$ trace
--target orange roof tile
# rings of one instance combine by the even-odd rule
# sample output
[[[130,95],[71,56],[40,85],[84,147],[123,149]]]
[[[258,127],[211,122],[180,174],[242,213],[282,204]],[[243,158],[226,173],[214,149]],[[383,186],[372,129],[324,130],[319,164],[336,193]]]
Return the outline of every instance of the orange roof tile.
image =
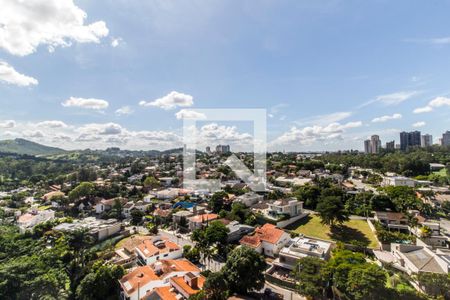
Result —
[[[142,266],[144,267],[139,267],[135,269],[130,273],[122,277],[119,281],[124,291],[129,295],[133,293],[138,289],[138,285],[143,286],[151,281],[160,279],[153,270],[150,266]]]
[[[199,222],[204,222],[214,220],[218,218],[219,216],[216,214],[204,214],[200,215],[194,216],[190,218],[189,217],[189,221],[198,223]]]
[[[165,287],[160,287],[154,288],[154,289],[147,292],[145,296],[140,299],[143,300],[152,299],[151,296],[156,293],[159,297],[160,299],[169,300],[178,300],[176,296],[176,294],[171,291],[171,287],[167,286],[163,286]]]
[[[197,279],[198,280],[197,287],[195,289],[185,282],[184,277],[180,276],[176,276],[169,279],[171,283],[181,294],[184,290],[184,292],[190,296],[191,296],[199,292],[203,286],[206,278],[200,275]]]
[[[285,232],[283,230],[279,229],[273,224],[266,223],[261,227],[257,228],[254,235],[250,236],[244,236],[240,241],[240,243],[253,247],[258,247],[261,242],[265,241],[272,244],[276,244],[280,239]]]
[[[162,244],[160,245],[165,247],[158,247],[154,245],[155,239],[149,240],[145,240],[140,244],[136,247],[145,257],[150,257],[156,255],[173,251],[178,250],[181,248],[175,243],[170,241],[166,238],[161,239],[161,240],[164,244],[160,243]]]

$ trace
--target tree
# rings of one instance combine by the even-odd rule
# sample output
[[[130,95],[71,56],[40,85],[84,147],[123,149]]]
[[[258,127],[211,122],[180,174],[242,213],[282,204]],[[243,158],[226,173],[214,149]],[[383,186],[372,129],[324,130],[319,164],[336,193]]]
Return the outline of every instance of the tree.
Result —
[[[419,283],[421,287],[423,287],[428,294],[435,297],[439,296],[450,297],[450,279],[448,274],[430,273],[420,272],[417,277]],[[444,298],[447,299],[449,298]]]
[[[137,209],[133,209],[132,211],[131,209],[131,224],[134,225],[139,225],[141,223],[143,218],[145,214],[141,210]]]
[[[307,297],[316,298],[323,298],[325,289],[327,282],[326,277],[323,271],[326,264],[325,261],[315,257],[311,257],[307,256],[298,260],[297,264],[293,272],[294,277],[297,282],[297,291],[302,295]]]
[[[300,201],[304,201],[306,207],[314,210],[316,208],[318,200],[320,196],[320,190],[317,186],[307,184],[309,185],[302,186],[296,189],[294,192],[295,197]]]
[[[216,272],[214,273],[210,273],[207,277],[207,278],[203,287],[203,289],[205,292],[206,299],[213,300],[224,300],[228,298],[229,291],[228,290],[226,279],[223,272]]]
[[[365,263],[365,259],[364,255],[360,253],[356,253],[349,250],[341,249],[337,249],[333,254],[332,258],[329,261],[326,266],[326,272],[332,277],[334,286],[336,286],[340,291],[345,292],[347,287],[347,281],[349,272],[355,267]]]
[[[118,288],[118,280],[123,277],[125,273],[124,269],[120,266],[107,264],[102,264],[102,262],[98,260],[93,266],[91,270],[81,281],[77,288],[76,292],[77,298],[82,300],[97,299],[107,299],[111,297],[116,295]]]
[[[229,197],[228,196],[224,191],[220,191],[215,193],[211,196],[210,202],[209,200],[209,205],[211,209],[214,213],[218,213],[223,209],[224,205],[224,199]]]
[[[320,198],[319,203],[317,205],[316,211],[318,212],[322,223],[330,226],[331,228],[337,224],[341,224],[346,221],[349,220],[348,213],[343,202],[340,197],[334,196],[329,196]]]
[[[89,182],[82,182],[70,192],[68,196],[71,201],[72,201],[83,198],[84,197],[91,197],[94,195],[95,187],[93,183]]]
[[[246,294],[252,290],[259,290],[263,288],[265,280],[263,273],[266,267],[266,263],[264,257],[249,247],[243,246],[235,249],[230,253],[224,266],[222,269],[226,281],[230,291],[232,292]]]
[[[146,177],[143,183],[144,187],[147,189],[154,189],[159,187],[160,186],[160,182],[156,178],[152,176],[147,176],[149,177]]]
[[[347,282],[346,291],[351,295],[353,299],[357,300],[368,299],[367,300],[384,298],[383,296],[387,291],[385,286],[386,282],[386,273],[379,266],[372,264],[366,263],[354,268],[349,272]]]

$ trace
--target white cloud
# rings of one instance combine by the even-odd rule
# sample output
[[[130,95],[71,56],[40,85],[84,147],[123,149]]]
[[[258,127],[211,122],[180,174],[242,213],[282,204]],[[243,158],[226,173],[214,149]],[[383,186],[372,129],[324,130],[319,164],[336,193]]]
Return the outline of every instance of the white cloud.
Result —
[[[0,128],[14,128],[16,126],[16,122],[13,120],[4,120],[6,121],[1,121],[0,124]]]
[[[352,112],[335,112],[335,113],[313,116],[312,117],[304,118],[294,122],[295,123],[300,126],[312,124],[319,125],[324,125],[341,121],[348,118],[352,115]]]
[[[193,110],[185,109],[183,109],[176,113],[175,114],[176,118],[179,119],[206,119],[206,115],[202,113],[197,112]]]
[[[413,38],[405,39],[406,42],[423,43],[438,45],[450,44],[450,37],[442,37],[438,38],[429,38],[421,39]]]
[[[292,127],[290,130],[279,137],[272,142],[272,145],[289,145],[293,143],[298,143],[302,145],[309,145],[315,142],[319,141],[336,140],[340,140],[343,138],[342,135],[344,133],[349,129],[360,127],[362,126],[361,120],[356,122],[349,122],[345,124],[336,123],[332,123],[326,126],[315,125],[302,128]]]
[[[101,110],[106,109],[109,105],[109,104],[106,100],[91,98],[84,98],[70,97],[69,99],[65,100],[62,104],[62,106],[67,107],[77,107],[86,109]]]
[[[23,136],[26,138],[43,138],[44,136],[43,132],[38,130],[27,130],[23,132]]]
[[[373,119],[372,122],[374,123],[378,123],[385,122],[390,120],[401,119],[402,117],[402,115],[398,113],[396,113],[392,115],[386,115],[379,117]]]
[[[192,96],[174,91],[172,91],[167,95],[163,97],[150,102],[144,101],[140,101],[138,105],[146,107],[151,106],[162,108],[162,109],[167,110],[173,109],[177,107],[189,107],[193,105],[194,104]]]
[[[202,141],[216,142],[220,143],[229,142],[233,142],[246,143],[252,141],[252,135],[245,133],[241,133],[238,131],[236,126],[230,126],[220,125],[216,123],[212,123],[201,126],[197,133],[197,138]]]
[[[381,103],[386,106],[398,105],[399,104],[411,98],[419,93],[419,91],[399,91],[401,92],[397,92],[388,94],[380,95],[371,100],[367,102],[362,104],[359,108],[361,108],[374,103]]]
[[[41,45],[47,45],[50,52],[54,51],[55,47],[61,46],[64,47],[70,46],[72,42],[87,43],[99,43],[100,39],[108,35],[109,31],[104,21],[99,21],[88,24],[84,24],[87,17],[87,13],[75,5],[72,0],[29,0],[25,1],[9,0],[2,0],[0,14],[0,47],[13,55],[22,56],[28,55],[36,51],[37,47]]]
[[[36,126],[40,127],[55,128],[66,128],[69,126],[62,121],[54,120],[49,120],[47,121],[43,121],[36,124]]]
[[[114,48],[118,47],[122,42],[122,38],[118,37],[119,38],[112,38],[111,42],[111,46]]]
[[[429,102],[427,106],[423,107],[416,108],[413,112],[416,114],[430,112],[434,110],[436,108],[447,106],[450,107],[450,98],[444,97],[437,97],[435,98]]]
[[[115,111],[116,114],[120,116],[121,115],[129,115],[133,113],[135,111],[129,106],[124,106],[120,108]]]
[[[25,86],[36,85],[38,84],[38,80],[32,77],[28,76],[27,76],[16,71],[12,66],[7,63],[3,61],[0,61],[0,81],[10,84],[16,85],[19,86]]]
[[[88,134],[111,135],[117,135],[123,132],[123,129],[121,125],[114,123],[109,122],[111,123],[102,123],[104,124],[95,123],[87,124],[83,126],[79,129],[81,133]]]
[[[415,123],[411,125],[416,128],[425,126],[426,124],[426,122],[422,121],[420,121],[418,122]]]

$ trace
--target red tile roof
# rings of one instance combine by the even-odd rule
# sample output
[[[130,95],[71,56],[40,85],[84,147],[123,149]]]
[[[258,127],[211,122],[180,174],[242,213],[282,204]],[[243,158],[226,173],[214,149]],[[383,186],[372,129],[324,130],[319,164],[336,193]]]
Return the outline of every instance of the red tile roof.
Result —
[[[166,238],[162,238],[161,241],[160,247],[155,246],[154,242],[158,241],[154,239],[150,240],[145,240],[140,244],[136,247],[145,257],[150,257],[156,255],[173,251],[179,250],[180,248],[177,244],[172,242]]]
[[[285,232],[283,230],[279,229],[274,225],[267,223],[260,227],[255,230],[255,234],[251,236],[244,236],[240,241],[241,244],[247,245],[253,247],[258,247],[261,242],[265,241],[272,244],[276,244],[278,242]]]

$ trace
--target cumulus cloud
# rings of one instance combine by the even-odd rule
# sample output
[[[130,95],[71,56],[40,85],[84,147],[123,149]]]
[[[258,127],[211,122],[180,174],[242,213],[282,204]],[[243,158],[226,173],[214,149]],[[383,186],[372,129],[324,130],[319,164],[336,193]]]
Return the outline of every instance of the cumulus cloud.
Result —
[[[12,66],[7,63],[3,61],[0,61],[0,81],[7,83],[7,84],[11,84],[19,86],[25,86],[36,85],[38,84],[38,80],[34,78],[20,73],[15,70]]]
[[[386,106],[398,105],[399,104],[411,98],[419,93],[419,91],[401,91],[399,92],[398,92],[387,94],[380,95],[371,100],[367,102],[362,104],[360,107],[361,108],[374,103],[380,103]]]
[[[326,126],[315,125],[302,128],[298,128],[295,126],[272,142],[273,145],[286,145],[294,143],[298,143],[302,145],[308,145],[313,143],[317,141],[336,140],[342,139],[342,134],[346,132],[349,129],[360,127],[362,126],[361,120],[356,122],[350,122],[342,124],[336,122],[330,124]]]
[[[104,21],[98,21],[88,24],[84,24],[87,17],[87,13],[74,4],[73,0],[34,0],[28,1],[6,0],[2,0],[0,14],[0,47],[13,55],[22,56],[28,55],[36,51],[37,47],[41,45],[47,45],[49,51],[54,51],[55,47],[61,46],[64,47],[70,46],[73,42],[84,43],[99,43],[100,39],[108,35],[109,31]]]
[[[65,100],[62,104],[62,106],[67,107],[77,107],[86,109],[101,110],[106,109],[109,105],[108,101],[102,99],[88,98],[84,98],[70,97],[69,99]]]
[[[111,41],[111,46],[114,48],[118,47],[122,42],[122,38],[118,37],[119,38],[112,38]]]
[[[43,121],[36,124],[36,126],[40,127],[55,128],[67,128],[68,126],[67,124],[62,121],[54,120],[49,120],[47,121]]]
[[[430,112],[434,110],[436,108],[443,107],[445,106],[450,107],[450,98],[444,97],[436,97],[428,103],[428,105],[424,107],[421,107],[414,109],[413,113],[417,114],[422,113]]]
[[[386,115],[379,117],[373,119],[372,122],[374,123],[378,123],[385,122],[391,120],[401,119],[402,117],[402,115],[398,113],[396,113],[392,115]]]
[[[79,129],[81,133],[88,134],[111,135],[117,135],[122,133],[123,129],[121,125],[114,123],[109,122],[111,123],[95,123],[87,124],[83,126]]]
[[[422,121],[418,121],[420,122],[417,122],[411,125],[414,127],[417,128],[422,127],[426,125],[426,122]]]
[[[249,141],[252,139],[252,135],[245,133],[241,133],[238,131],[236,126],[230,126],[220,125],[216,123],[211,123],[201,126],[197,133],[197,138],[200,140],[206,140],[211,142],[215,141],[220,143],[221,142],[239,142],[244,143]]]
[[[185,109],[183,109],[176,113],[175,114],[176,118],[179,119],[206,119],[206,115],[193,110]]]
[[[38,130],[27,130],[23,132],[23,136],[27,138],[43,138],[44,136],[43,132]]]
[[[129,106],[124,106],[120,108],[115,111],[115,114],[120,116],[123,115],[129,115],[133,113],[135,111]]]
[[[146,101],[140,101],[138,105],[146,107],[152,106],[161,108],[165,110],[169,110],[174,109],[178,107],[189,107],[194,104],[192,96],[174,91],[172,91],[167,95],[163,97],[150,102]]]
[[[16,122],[13,120],[6,120],[4,121],[0,121],[0,128],[14,128],[16,126]]]

